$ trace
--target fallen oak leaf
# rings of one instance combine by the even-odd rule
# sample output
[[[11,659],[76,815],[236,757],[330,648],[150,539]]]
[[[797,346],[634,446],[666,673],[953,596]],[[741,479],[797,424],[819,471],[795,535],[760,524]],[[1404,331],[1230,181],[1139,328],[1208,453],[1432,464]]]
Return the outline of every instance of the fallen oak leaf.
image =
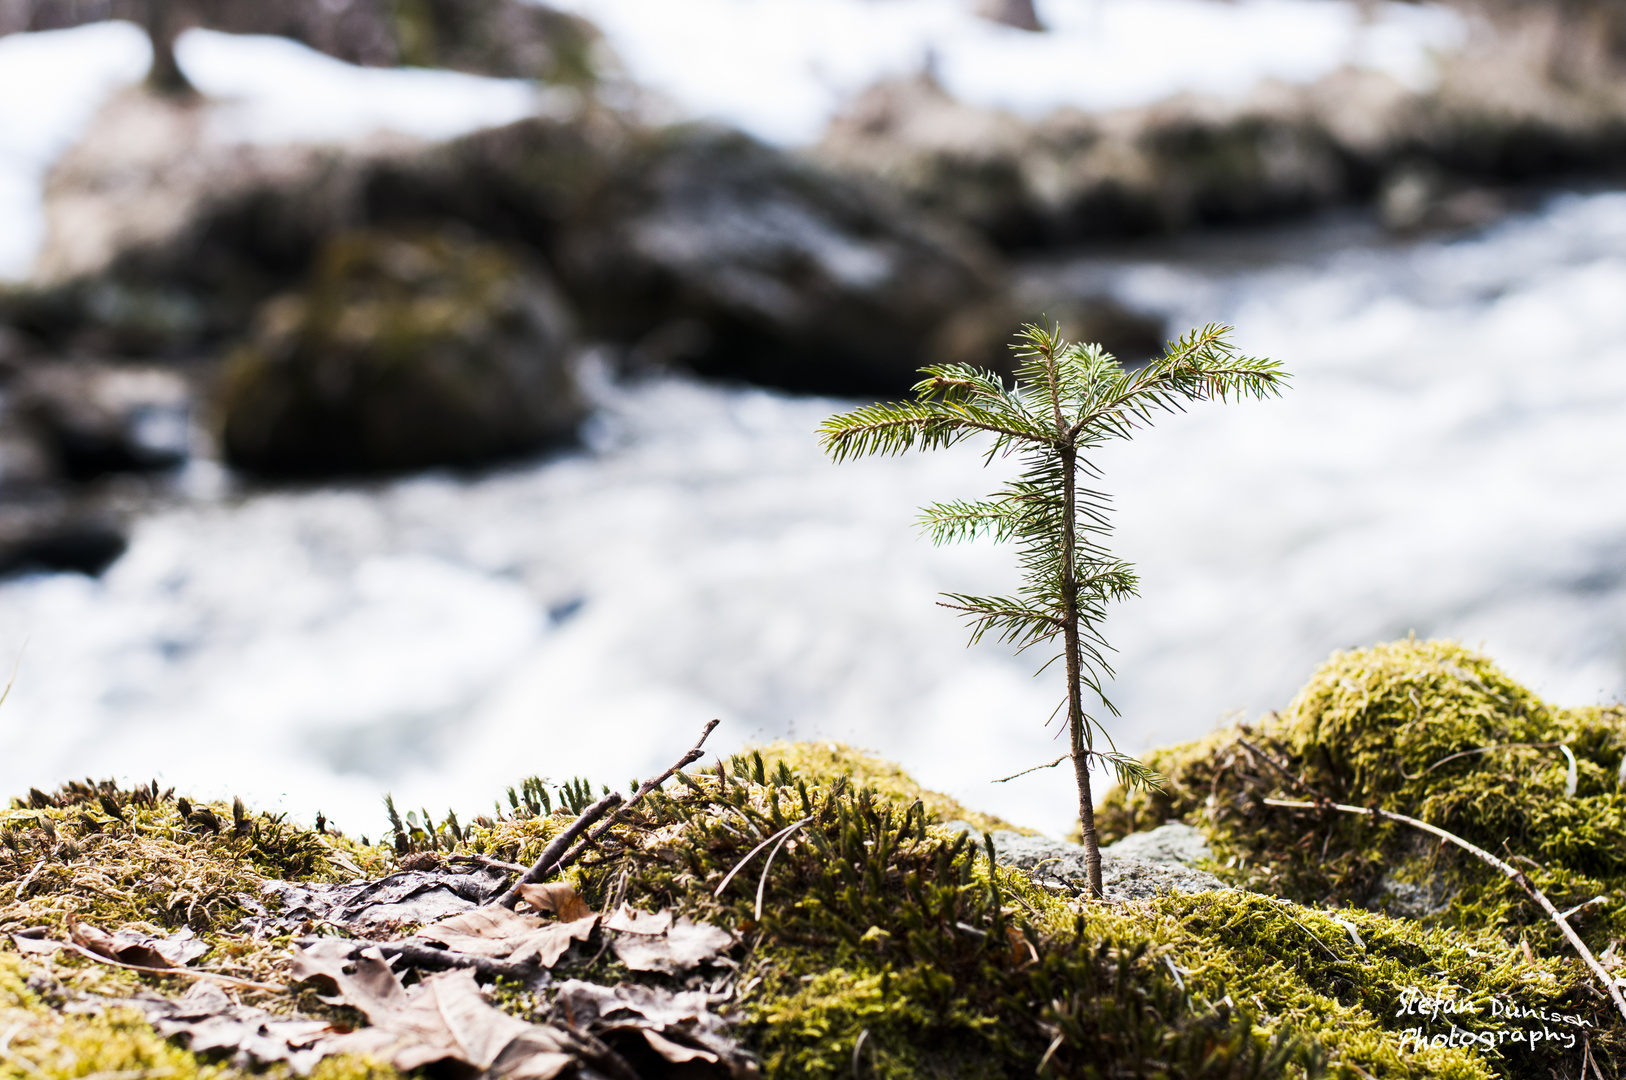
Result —
[[[537,910],[555,913],[561,922],[573,922],[584,919],[594,914],[592,910],[570,885],[561,883],[523,884],[518,889],[521,898]]]
[[[632,1080],[631,1072],[620,1059],[595,1039],[550,1025],[534,1025],[505,1014],[485,1001],[470,970],[453,970],[429,976],[405,990],[376,949],[368,949],[356,961],[347,961],[340,951],[349,949],[344,942],[327,939],[295,954],[296,973],[304,979],[331,981],[343,1000],[364,1012],[372,1027],[323,1039],[315,1046],[325,1054],[347,1053],[373,1057],[406,1071],[449,1058],[483,1071],[485,1080],[551,1080],[584,1061],[613,1076]]]
[[[420,929],[417,936],[444,944],[448,949],[470,955],[509,959],[511,963],[519,963],[535,956],[544,967],[551,968],[568,949],[572,941],[585,941],[600,918],[589,910],[587,916],[570,921],[547,922],[535,916],[521,915],[499,905],[491,905],[448,918]],[[587,909],[579,900],[570,910]]]
[[[618,934],[612,944],[617,956],[629,969],[637,971],[653,971],[673,974],[688,970],[714,958],[734,944],[733,935],[719,927],[704,923],[695,923],[684,915],[663,935],[636,935]]]
[[[603,922],[606,929],[641,935],[660,935],[668,932],[672,925],[672,913],[668,908],[656,913],[648,913],[632,908],[623,901],[620,907]]]

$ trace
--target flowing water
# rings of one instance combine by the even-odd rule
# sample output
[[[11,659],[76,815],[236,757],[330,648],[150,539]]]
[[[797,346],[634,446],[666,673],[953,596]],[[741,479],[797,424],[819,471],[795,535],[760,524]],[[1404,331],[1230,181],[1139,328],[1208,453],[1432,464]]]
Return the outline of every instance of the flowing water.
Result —
[[[984,469],[975,449],[832,466],[812,434],[821,418],[848,404],[667,378],[620,385],[589,370],[601,408],[581,448],[480,476],[435,474],[382,484],[253,491],[210,483],[139,520],[129,552],[100,579],[45,575],[0,585],[0,657],[22,656],[14,690],[0,710],[0,787],[10,792],[87,774],[159,779],[205,794],[230,792],[376,834],[385,789],[407,805],[479,813],[495,791],[529,773],[621,783],[673,760],[710,716],[722,717],[715,749],[776,737],[839,739],[872,747],[969,802],[1056,833],[1069,827],[1070,781],[1060,768],[998,786],[989,781],[1053,757],[1058,679],[994,643],[966,649],[963,630],[934,594],[1009,588],[1011,552],[986,544],[934,550],[912,527],[918,504],[992,490],[1002,466]],[[1129,751],[1202,733],[1229,711],[1280,708],[1328,651],[1407,634],[1455,636],[1482,648],[1542,693],[1565,704],[1617,698],[1626,681],[1626,194],[1566,194],[1473,238],[1396,245],[1348,222],[1035,265],[1023,272],[1053,291],[1108,289],[1181,325],[1228,321],[1245,350],[1282,359],[1295,381],[1277,401],[1195,407],[1104,453],[1105,487],[1117,495],[1117,551],[1140,566],[1143,596],[1113,611],[1118,744]]]

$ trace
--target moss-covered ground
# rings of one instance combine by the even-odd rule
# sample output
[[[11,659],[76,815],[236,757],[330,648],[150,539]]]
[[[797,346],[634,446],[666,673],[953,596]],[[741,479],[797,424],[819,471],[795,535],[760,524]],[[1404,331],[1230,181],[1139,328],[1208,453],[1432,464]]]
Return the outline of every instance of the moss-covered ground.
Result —
[[[1102,819],[1122,831],[1180,817],[1211,833],[1218,872],[1246,889],[1123,904],[1092,902],[1041,887],[944,821],[1002,824],[918,787],[897,767],[835,744],[777,744],[683,775],[636,807],[566,875],[600,911],[623,899],[648,911],[668,906],[736,931],[735,969],[708,974],[769,1077],[1394,1077],[1575,1079],[1590,1058],[1600,1078],[1626,1074],[1626,1027],[1531,905],[1477,866],[1384,824],[1266,808],[1262,799],[1310,788],[1333,798],[1415,814],[1513,856],[1562,907],[1605,896],[1576,917],[1585,936],[1611,963],[1622,899],[1619,773],[1626,723],[1618,709],[1560,710],[1541,703],[1482,658],[1450,644],[1404,642],[1332,658],[1284,714],[1153,756],[1169,780],[1163,793],[1108,797]],[[0,816],[0,934],[43,925],[58,937],[70,911],[110,930],[136,923],[161,932],[187,925],[216,946],[199,966],[272,984],[285,978],[289,941],[239,930],[245,901],[266,877],[330,880],[382,874],[400,860],[473,854],[525,864],[593,792],[578,784],[553,794],[532,780],[495,813],[463,824],[407,817],[393,847],[365,844],[224,804],[192,805],[155,789],[84,784],[28,797]],[[244,1071],[200,1062],[121,1011],[79,1015],[59,1007],[82,991],[118,998],[142,984],[174,995],[185,981],[110,969],[72,955],[19,956],[0,947],[0,1076],[110,1080]],[[608,949],[568,957],[555,976],[681,984],[681,977],[628,972]],[[276,1011],[325,1009],[314,996],[242,990],[244,1000]],[[497,1001],[517,1014],[546,1014],[549,994],[497,986]],[[362,1061],[327,1063],[322,1080],[387,1075]],[[719,892],[721,881],[768,837],[794,826],[770,863],[762,850]],[[1512,743],[1563,743],[1575,755],[1575,792],[1567,795],[1568,759],[1556,745],[1483,750]],[[1383,904],[1420,895],[1432,912],[1409,918]]]

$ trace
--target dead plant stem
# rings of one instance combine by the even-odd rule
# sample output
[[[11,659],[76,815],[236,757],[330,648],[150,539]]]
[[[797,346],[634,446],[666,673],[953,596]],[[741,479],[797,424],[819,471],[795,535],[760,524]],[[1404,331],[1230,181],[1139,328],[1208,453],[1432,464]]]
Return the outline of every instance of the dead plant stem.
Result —
[[[1549,916],[1584,962],[1609,993],[1622,1015],[1626,1018],[1626,1001],[1619,988],[1567,921],[1541,891],[1519,870],[1480,847],[1446,830],[1414,818],[1374,807],[1368,808],[1328,802],[1302,802],[1267,798],[1263,801],[1267,805],[1285,808],[1318,810],[1327,808],[1358,815],[1371,815],[1398,822],[1431,834],[1460,847],[1495,869],[1524,889]]]

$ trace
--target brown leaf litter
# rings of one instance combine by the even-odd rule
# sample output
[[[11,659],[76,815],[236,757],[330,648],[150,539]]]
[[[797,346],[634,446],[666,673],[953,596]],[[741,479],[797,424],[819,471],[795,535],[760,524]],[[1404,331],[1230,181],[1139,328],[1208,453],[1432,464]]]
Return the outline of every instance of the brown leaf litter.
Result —
[[[573,979],[560,984],[555,1001],[555,1011],[569,1025],[592,1033],[634,1064],[650,1051],[672,1065],[694,1064],[714,1067],[692,1071],[739,1078],[756,1075],[756,1065],[726,1033],[727,1022],[711,1010],[711,999],[701,990],[674,992],[660,988],[625,983],[610,987]]]
[[[599,1040],[550,1024],[533,1024],[511,1016],[485,1002],[470,970],[455,970],[430,975],[406,989],[377,948],[366,950],[358,959],[348,959],[348,944],[330,939],[296,953],[293,972],[295,981],[309,981],[322,985],[343,1003],[361,1010],[372,1026],[326,1037],[315,1046],[325,1054],[348,1053],[377,1058],[405,1071],[438,1061],[453,1060],[481,1070],[486,1080],[548,1080],[584,1062],[615,1078],[634,1076]]]

